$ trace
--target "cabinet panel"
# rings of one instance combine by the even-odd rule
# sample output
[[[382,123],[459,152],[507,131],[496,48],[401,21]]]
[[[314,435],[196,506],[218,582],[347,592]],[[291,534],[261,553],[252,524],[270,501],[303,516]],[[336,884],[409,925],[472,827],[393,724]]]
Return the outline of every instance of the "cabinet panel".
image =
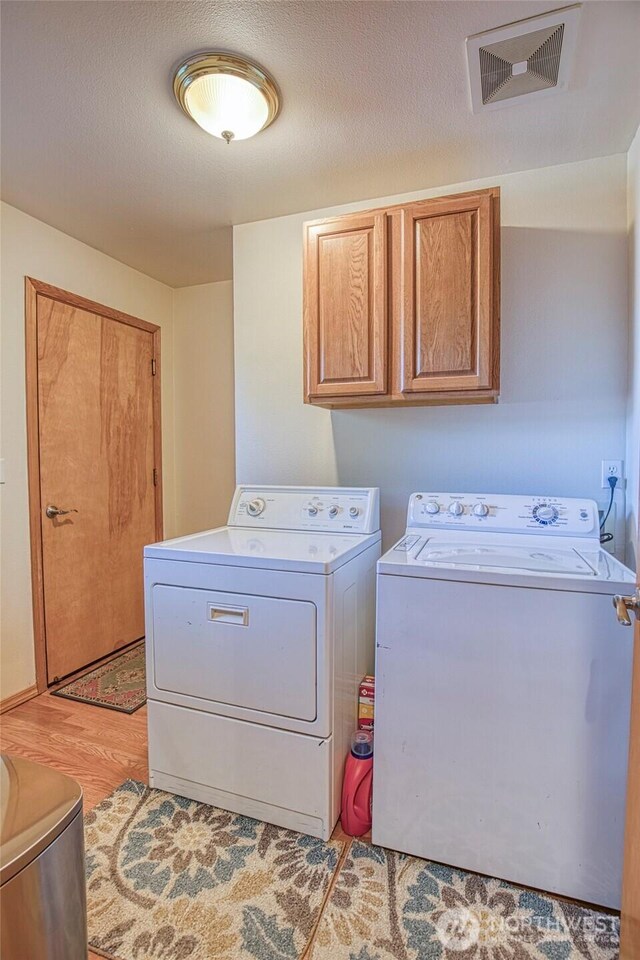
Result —
[[[459,214],[415,220],[414,252],[416,260],[416,332],[417,374],[422,375],[448,374],[452,372],[472,373],[474,348],[474,236],[476,231],[475,212],[468,211]]]
[[[304,295],[306,374],[306,397],[365,395],[385,393],[387,377],[386,343],[387,339],[386,226],[385,213],[347,216],[306,226]]]
[[[494,300],[494,241],[492,197],[485,193],[424,202],[403,208],[401,220],[403,251],[400,333],[403,353],[401,390],[410,393],[491,389],[493,387],[496,326],[497,315]]]

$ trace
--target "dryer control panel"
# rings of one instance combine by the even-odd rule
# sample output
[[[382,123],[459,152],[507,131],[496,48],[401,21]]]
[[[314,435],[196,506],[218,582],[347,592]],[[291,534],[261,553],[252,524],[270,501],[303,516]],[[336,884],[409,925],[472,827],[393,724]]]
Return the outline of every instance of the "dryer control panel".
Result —
[[[228,526],[234,526],[307,531],[344,532],[367,535],[380,530],[379,509],[379,488],[253,486],[241,485],[236,488],[229,515]]]
[[[528,496],[474,493],[417,492],[410,496],[407,523],[408,528],[440,528],[520,534],[527,533],[561,536],[597,538],[599,534],[597,504],[591,499],[563,498],[544,495],[532,495]]]

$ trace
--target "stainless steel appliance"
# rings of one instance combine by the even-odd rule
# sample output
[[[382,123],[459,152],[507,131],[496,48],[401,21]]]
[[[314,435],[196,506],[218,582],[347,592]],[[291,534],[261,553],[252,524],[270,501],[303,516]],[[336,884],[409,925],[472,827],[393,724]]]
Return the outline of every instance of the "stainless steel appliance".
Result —
[[[74,780],[52,769],[21,758],[3,755],[0,759],[0,915],[0,954],[3,960],[87,960],[86,902],[82,807],[82,790]]]

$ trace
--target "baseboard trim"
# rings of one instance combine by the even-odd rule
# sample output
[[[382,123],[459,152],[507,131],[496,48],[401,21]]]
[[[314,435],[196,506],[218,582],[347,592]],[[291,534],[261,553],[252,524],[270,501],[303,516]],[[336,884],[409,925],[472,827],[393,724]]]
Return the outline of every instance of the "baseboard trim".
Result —
[[[35,684],[23,690],[9,696],[0,701],[0,714],[3,714],[8,711],[33,698],[38,695],[38,689]]]

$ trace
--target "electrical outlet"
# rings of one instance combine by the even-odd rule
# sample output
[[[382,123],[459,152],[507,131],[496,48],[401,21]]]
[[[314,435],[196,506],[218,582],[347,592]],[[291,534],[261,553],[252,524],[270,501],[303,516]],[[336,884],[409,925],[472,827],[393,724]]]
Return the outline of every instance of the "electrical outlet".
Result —
[[[616,477],[618,481],[618,487],[622,485],[623,475],[623,461],[619,460],[603,460],[601,463],[601,485],[603,489],[609,489],[609,485],[608,478],[612,477]]]

